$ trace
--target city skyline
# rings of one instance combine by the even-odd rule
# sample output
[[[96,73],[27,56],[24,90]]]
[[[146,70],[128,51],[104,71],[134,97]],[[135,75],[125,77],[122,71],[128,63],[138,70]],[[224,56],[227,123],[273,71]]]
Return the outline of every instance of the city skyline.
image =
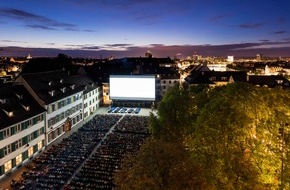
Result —
[[[18,55],[23,56],[29,53],[33,56],[54,56],[58,53],[65,53],[74,57],[108,57],[143,56],[147,50],[153,51],[153,56],[162,57],[168,56],[172,57],[176,55],[183,57],[191,55],[195,52],[205,56],[222,56],[231,55],[239,57],[244,56],[254,56],[259,53],[269,56],[290,56],[290,15],[289,11],[290,3],[286,0],[267,1],[257,0],[238,0],[234,3],[229,0],[211,0],[207,1],[193,0],[182,2],[175,0],[127,0],[119,1],[109,0],[105,1],[81,0],[65,0],[59,1],[53,0],[46,2],[33,0],[29,1],[12,0],[0,2],[0,24],[1,28],[0,47],[0,56]]]

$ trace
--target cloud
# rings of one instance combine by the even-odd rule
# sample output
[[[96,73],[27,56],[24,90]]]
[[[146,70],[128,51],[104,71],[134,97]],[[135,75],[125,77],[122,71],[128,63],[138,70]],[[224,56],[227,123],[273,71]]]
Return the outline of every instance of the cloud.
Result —
[[[271,33],[273,34],[284,34],[288,32],[286,31],[277,31],[275,32]]]
[[[8,40],[0,40],[1,42],[12,43],[27,43],[29,42],[22,41]]]
[[[35,29],[52,30],[56,30],[56,28],[51,27],[43,25],[35,24],[33,25],[24,25],[27,27]]]
[[[277,18],[277,21],[281,23],[283,23],[287,21],[288,20],[284,17],[281,17]]]
[[[99,50],[102,48],[99,46],[84,46],[86,47],[81,47],[81,49],[86,50]]]
[[[254,29],[262,27],[262,26],[266,24],[264,23],[244,23],[246,24],[241,24],[237,26],[243,29]]]
[[[148,46],[157,47],[161,47],[166,45],[164,44],[151,44]]]
[[[269,42],[271,41],[266,39],[262,39],[258,41],[265,42]]]
[[[44,43],[47,45],[54,46],[56,44],[54,43]]]
[[[23,10],[11,8],[1,8],[0,11],[0,17],[8,18],[9,19],[13,19],[24,22],[24,23],[28,23],[30,24],[25,24],[26,27],[37,29],[50,30],[60,30],[75,31],[79,31],[79,30],[75,24],[60,22],[56,20],[53,20],[44,16],[39,15],[27,12]],[[82,30],[85,31],[91,31],[89,30]]]
[[[95,32],[95,30],[86,29],[84,30],[81,31],[88,32]]]
[[[282,41],[290,41],[290,38],[283,38]]]
[[[125,47],[132,46],[132,44],[106,44],[103,46],[114,47]]]
[[[216,22],[217,22],[223,19],[228,17],[230,15],[226,14],[222,14],[214,16],[209,19],[209,22],[213,22],[211,23]]]
[[[151,47],[145,46],[129,46],[126,50],[114,49],[104,49],[105,46],[99,46],[87,45],[85,50],[85,45],[68,45],[71,47],[77,47],[73,49],[39,48],[31,48],[11,47],[7,47],[3,48],[2,55],[5,56],[27,56],[28,51],[32,56],[37,57],[41,56],[46,57],[48,56],[53,57],[57,56],[59,53],[63,53],[72,57],[92,57],[99,58],[101,54],[103,58],[112,56],[116,58],[131,57],[137,57],[144,56],[146,51],[148,50],[152,51],[153,57],[173,57],[180,52],[183,57],[190,56],[195,52],[200,55],[204,57],[209,56],[216,56],[225,57],[228,55],[232,55],[236,57],[255,57],[257,53],[261,53],[267,56],[277,57],[280,56],[284,57],[289,56],[290,48],[290,43],[275,42],[264,42],[262,43],[245,43],[237,44],[215,45],[210,45],[210,44],[206,46],[202,45],[176,45],[166,46],[168,45]]]

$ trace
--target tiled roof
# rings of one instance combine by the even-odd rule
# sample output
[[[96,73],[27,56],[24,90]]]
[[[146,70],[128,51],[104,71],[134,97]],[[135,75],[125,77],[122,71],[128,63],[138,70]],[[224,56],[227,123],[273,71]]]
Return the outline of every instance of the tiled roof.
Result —
[[[248,82],[254,85],[265,86],[272,88],[277,86],[281,86],[285,88],[289,88],[290,86],[290,81],[283,77],[284,76],[276,75],[249,75],[249,80]]]
[[[206,71],[195,70],[191,71],[190,75],[185,78],[185,81],[190,84],[213,84],[216,82],[227,82],[231,79],[236,82],[236,81],[245,82],[247,81],[247,73],[243,71],[225,71],[221,72],[217,71]]]
[[[16,85],[14,86],[6,87],[4,88],[0,88],[0,130],[6,127],[16,124],[29,118],[33,117],[46,111],[46,110],[41,107],[33,98],[25,88],[21,85]],[[11,114],[9,118],[9,113]]]
[[[88,76],[82,75],[70,75],[67,73],[63,71],[52,71],[48,72],[27,74],[22,75],[23,78],[36,94],[38,98],[45,102],[46,105],[64,98],[71,95],[82,91],[85,90],[85,86],[91,83],[93,83],[94,82],[87,77]]]

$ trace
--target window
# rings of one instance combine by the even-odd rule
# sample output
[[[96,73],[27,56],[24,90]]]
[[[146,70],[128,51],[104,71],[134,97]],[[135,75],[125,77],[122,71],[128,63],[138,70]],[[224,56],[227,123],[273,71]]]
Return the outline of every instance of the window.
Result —
[[[16,156],[16,165],[19,165],[22,161],[22,154],[18,154],[20,155]]]
[[[12,161],[11,160],[7,161],[4,165],[4,169],[5,173],[12,169]]]
[[[226,81],[227,79],[227,77],[221,77],[221,80]]]
[[[18,139],[20,140],[15,141],[15,148],[16,150],[22,146],[22,139]]]
[[[15,126],[15,133],[19,133],[21,130],[21,125],[19,124]]]
[[[64,113],[63,111],[60,115],[60,120],[64,119]]]
[[[59,110],[62,106],[62,102],[61,101],[57,103],[58,105]]]
[[[53,113],[54,110],[55,112],[55,104],[53,104],[51,105],[52,109],[51,107]]]
[[[4,147],[4,156],[9,154],[10,152],[11,154],[11,144],[10,144]]]
[[[30,147],[28,150],[28,156],[29,158],[32,154],[33,156],[33,147]]]
[[[53,119],[49,119],[48,122],[48,127],[50,127],[54,124]]]
[[[4,139],[10,136],[10,128],[8,128],[4,130],[3,133]]]
[[[34,136],[32,132],[31,134],[27,136],[28,138],[28,142],[32,141],[34,138]]]
[[[67,105],[71,103],[71,98],[67,98],[66,102],[67,101],[66,103]]]
[[[44,132],[44,128],[43,126],[40,130],[39,128],[39,136],[43,134]]]
[[[39,141],[37,145],[38,146],[38,150],[39,150],[43,147],[42,142],[43,141]]]

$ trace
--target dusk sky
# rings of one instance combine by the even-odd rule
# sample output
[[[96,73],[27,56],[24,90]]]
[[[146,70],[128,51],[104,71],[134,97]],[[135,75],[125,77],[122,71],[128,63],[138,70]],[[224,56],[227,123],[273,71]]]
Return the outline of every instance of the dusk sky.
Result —
[[[160,57],[179,55],[181,57],[189,56],[196,52],[204,56],[225,56],[229,55],[240,56],[255,56],[258,52],[268,56],[290,56],[290,0],[187,0],[183,1],[177,0],[51,0],[47,1],[31,0],[11,0],[0,2],[0,56],[15,55],[25,55],[29,53],[33,56],[55,56],[60,52],[74,57],[78,56],[91,57],[107,56],[111,55],[116,57],[135,56],[144,56],[146,50],[153,51],[153,56]]]

